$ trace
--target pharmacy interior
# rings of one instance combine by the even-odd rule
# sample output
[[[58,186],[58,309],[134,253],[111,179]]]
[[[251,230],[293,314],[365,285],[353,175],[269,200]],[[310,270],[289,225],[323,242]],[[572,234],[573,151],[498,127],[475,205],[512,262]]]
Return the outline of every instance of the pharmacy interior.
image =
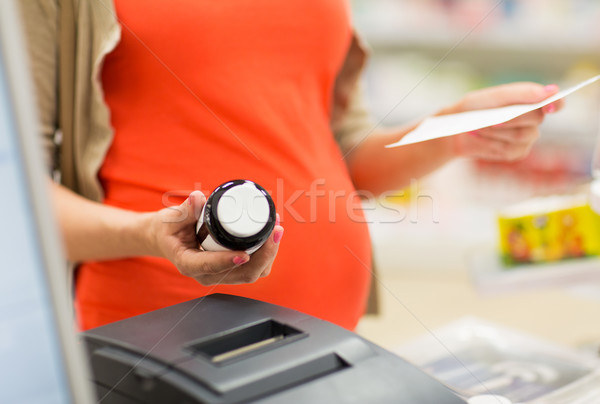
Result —
[[[357,332],[410,359],[459,390],[482,394],[480,381],[489,381],[488,389],[518,402],[593,402],[589,397],[598,397],[597,376],[600,334],[600,219],[591,206],[593,198],[590,188],[596,174],[593,164],[600,165],[600,86],[594,84],[568,96],[563,112],[545,118],[540,138],[526,159],[511,163],[458,160],[380,202],[365,202],[375,254],[376,314],[364,317]],[[355,24],[371,46],[373,55],[363,82],[376,123],[385,125],[419,120],[470,90],[513,81],[555,82],[563,89],[600,74],[600,4],[596,1],[466,1],[354,0],[352,5]]]

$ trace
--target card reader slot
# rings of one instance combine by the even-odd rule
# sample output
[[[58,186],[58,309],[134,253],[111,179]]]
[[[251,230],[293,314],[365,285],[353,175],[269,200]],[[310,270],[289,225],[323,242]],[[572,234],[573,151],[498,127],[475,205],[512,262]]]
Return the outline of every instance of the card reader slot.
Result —
[[[219,366],[229,364],[264,351],[274,349],[279,346],[307,336],[308,335],[292,327],[273,320],[267,320],[240,328],[211,336],[200,341],[196,341],[187,345],[187,349],[207,359],[212,363]]]

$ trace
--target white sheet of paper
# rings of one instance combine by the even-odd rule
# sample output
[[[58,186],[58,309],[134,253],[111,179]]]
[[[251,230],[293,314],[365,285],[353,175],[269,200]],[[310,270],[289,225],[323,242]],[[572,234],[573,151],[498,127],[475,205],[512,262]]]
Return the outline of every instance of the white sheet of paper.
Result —
[[[427,118],[415,129],[407,134],[399,141],[385,147],[389,148],[401,146],[477,130],[483,128],[503,123],[534,110],[540,108],[566,96],[588,85],[600,80],[600,74],[572,87],[564,90],[538,103],[514,105],[497,108],[470,111],[454,114],[445,115]]]

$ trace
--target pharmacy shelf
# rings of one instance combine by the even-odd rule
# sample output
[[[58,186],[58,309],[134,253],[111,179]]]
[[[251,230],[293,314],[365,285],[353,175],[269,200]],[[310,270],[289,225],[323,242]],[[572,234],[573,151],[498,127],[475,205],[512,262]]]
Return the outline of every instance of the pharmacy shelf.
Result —
[[[583,61],[591,64],[600,65],[600,43],[580,45],[574,45],[568,42],[560,43],[551,43],[529,40],[509,39],[505,37],[491,38],[481,38],[471,41],[466,40],[461,42],[461,38],[456,38],[441,33],[439,37],[435,36],[430,36],[426,38],[408,37],[379,37],[365,34],[369,46],[373,49],[375,54],[410,53],[418,52],[423,55],[440,60],[464,62],[486,73],[492,73],[501,71],[507,68],[517,69],[527,72],[541,73],[551,77],[561,77],[574,63]]]
[[[529,32],[495,33],[473,34],[468,31],[444,30],[405,31],[401,30],[367,30],[360,31],[363,36],[369,40],[370,45],[379,48],[391,48],[395,49],[416,48],[423,50],[445,50],[457,47],[474,51],[478,51],[487,49],[505,51],[514,51],[525,52],[529,54],[546,53],[579,55],[577,54],[597,55],[600,47],[600,40],[596,38],[573,36],[556,35],[551,37],[533,35]]]
[[[582,0],[575,2],[564,0],[516,2],[505,2],[501,5],[493,0],[474,2],[466,0],[434,0],[423,2],[412,0],[353,0],[354,25],[378,54],[414,52],[439,60],[444,59],[461,61],[493,75],[500,69],[530,72],[561,78],[574,63],[586,62],[600,66],[600,27],[597,23],[600,12],[600,6],[597,2]]]

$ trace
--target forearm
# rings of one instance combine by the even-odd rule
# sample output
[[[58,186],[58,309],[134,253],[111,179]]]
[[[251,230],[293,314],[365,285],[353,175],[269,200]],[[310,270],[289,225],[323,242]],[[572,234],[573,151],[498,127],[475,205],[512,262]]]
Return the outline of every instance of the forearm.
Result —
[[[59,185],[52,183],[52,193],[68,256],[71,261],[101,260],[148,255],[163,257],[172,262],[182,275],[193,278],[204,285],[253,283],[260,277],[268,276],[284,230],[280,225],[276,225],[273,233],[261,248],[250,257],[245,251],[204,251],[198,248],[194,230],[201,210],[206,200],[200,191],[194,191],[180,206],[165,208],[151,213],[139,213],[120,209],[96,203],[81,197]]]
[[[357,189],[369,191],[376,195],[386,191],[399,189],[409,185],[412,179],[417,179],[433,171],[446,163],[456,156],[453,142],[451,138],[444,138],[388,149],[384,145],[394,143],[414,127],[401,128],[372,134],[347,155],[346,160],[352,179]]]
[[[150,241],[149,234],[152,213],[138,213],[108,206],[88,200],[74,193],[60,185],[52,183],[51,190],[67,256],[70,261],[77,262],[87,260],[101,260],[143,255],[155,255]]]

